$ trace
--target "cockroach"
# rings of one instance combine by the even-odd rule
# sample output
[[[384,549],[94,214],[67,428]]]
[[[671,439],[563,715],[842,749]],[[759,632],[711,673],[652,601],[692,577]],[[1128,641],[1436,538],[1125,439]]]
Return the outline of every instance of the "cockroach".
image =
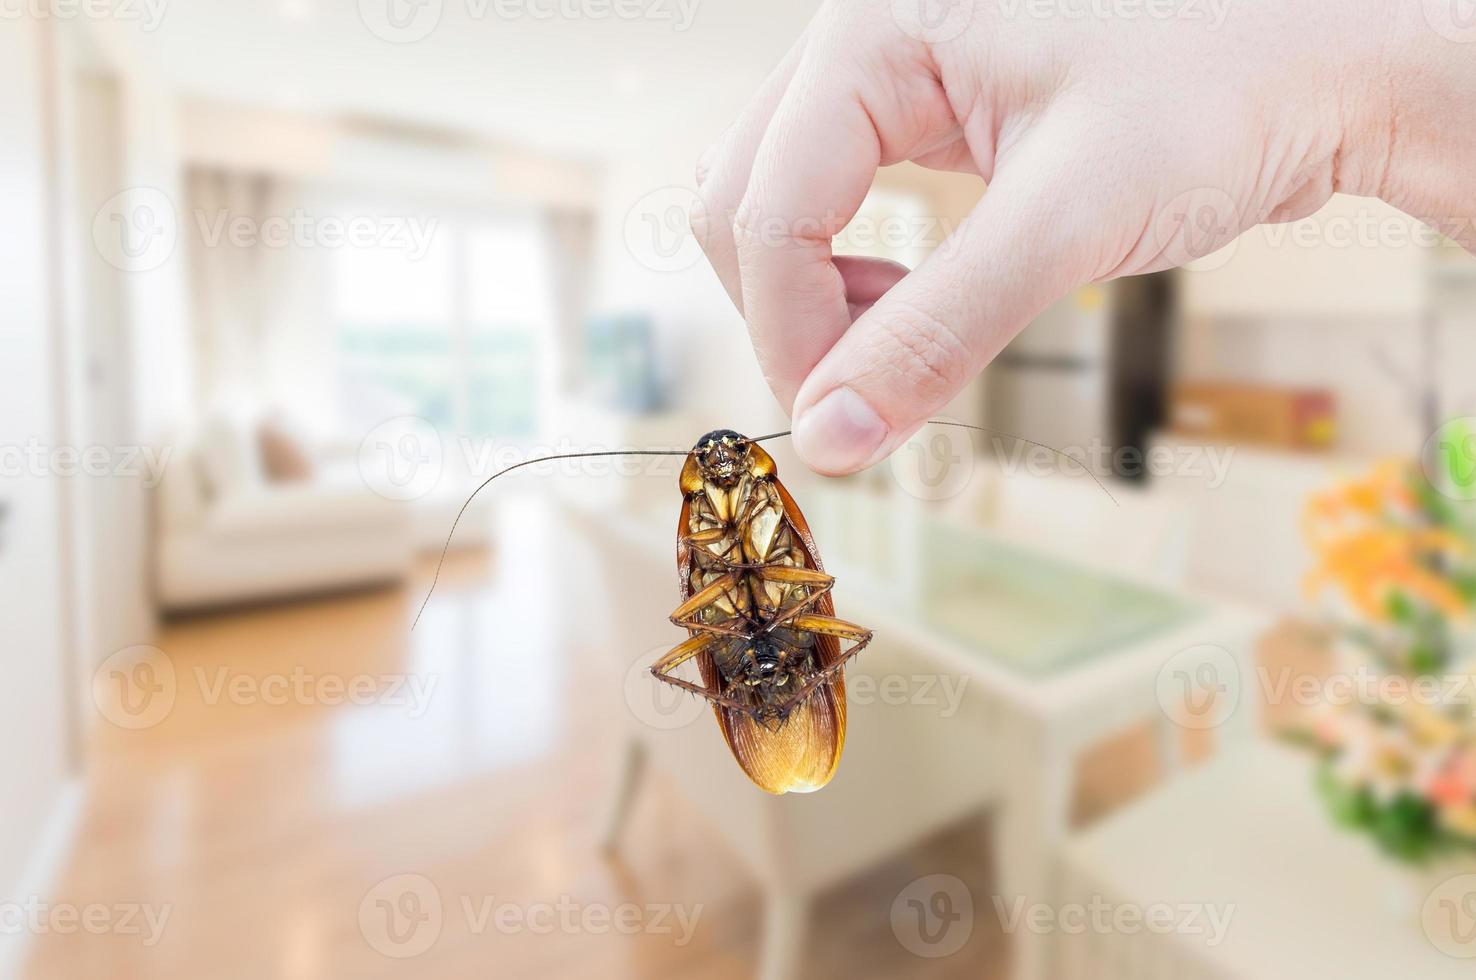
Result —
[[[786,431],[753,438],[723,428],[703,435],[689,451],[619,450],[552,455],[518,462],[492,475],[474,490],[455,518],[441,557],[443,563],[457,525],[475,496],[495,479],[515,469],[545,460],[632,455],[684,455],[679,481],[682,499],[675,538],[680,603],[668,618],[689,635],[649,667],[655,678],[708,700],[731,754],[751,781],[769,793],[810,792],[825,786],[837,770],[846,734],[845,666],[871,642],[872,630],[836,617],[832,595],[835,580],[825,572],[811,529],[795,501],[778,477],[775,461],[758,443],[790,434]],[[701,684],[674,675],[673,670],[695,660]],[[1109,494],[1099,478],[1075,458],[1031,440],[1019,440],[1045,448],[1077,463]],[[995,432],[989,428],[933,419],[932,424]],[[417,624],[439,579],[440,565],[413,625]]]
[[[810,792],[828,783],[839,764],[847,725],[843,667],[873,639],[870,629],[836,618],[831,594],[835,579],[826,574],[807,521],[778,476],[773,458],[756,442],[727,429],[703,435],[686,459],[678,482],[684,498],[678,522],[677,561],[681,602],[669,619],[688,630],[689,637],[655,662],[650,671],[659,680],[695,693],[712,703],[717,722],[731,753],[752,782],[770,793]],[[702,680],[701,686],[672,675],[674,669],[695,657]]]

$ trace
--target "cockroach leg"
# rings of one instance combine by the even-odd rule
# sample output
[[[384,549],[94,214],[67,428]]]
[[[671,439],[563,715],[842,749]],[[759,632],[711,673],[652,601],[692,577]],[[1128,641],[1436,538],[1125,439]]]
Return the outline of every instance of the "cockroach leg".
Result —
[[[870,641],[873,632],[865,628],[834,617],[807,614],[795,617],[790,624],[791,629],[852,640],[860,643]]]
[[[705,546],[720,541],[729,534],[728,529],[721,526],[716,526],[684,536],[679,539],[679,544],[699,547],[706,551]],[[712,557],[720,559],[715,553]]]
[[[749,636],[749,631],[721,624],[703,622],[694,618],[698,613],[735,589],[739,581],[738,575],[732,571],[719,577],[678,606],[668,618],[675,626],[711,633],[742,637]]]
[[[708,633],[694,636],[679,644],[652,664],[650,669],[655,675],[664,679],[665,674],[703,652],[719,639],[717,635]]]
[[[720,639],[716,634],[701,634],[682,642],[651,665],[650,671],[657,679],[702,697],[710,702],[745,711],[750,710],[748,705],[723,693],[716,693],[707,688],[678,677],[671,676],[669,672],[694,657],[705,652]]]
[[[817,688],[832,681],[844,668],[846,664],[869,644],[873,635],[870,630],[833,617],[802,615],[794,618],[789,625],[793,629],[854,640],[854,645],[843,653],[837,660],[812,676],[789,698],[775,708],[782,716],[812,695]]]
[[[834,585],[835,579],[826,573],[802,566],[773,563],[765,563],[752,566],[759,577],[772,581],[820,586],[828,589]]]
[[[776,628],[784,625],[813,605],[833,588],[835,581],[833,577],[823,572],[801,566],[779,565],[760,565],[754,572],[761,580],[783,583],[806,585],[810,588],[806,596],[788,607],[781,610],[764,625],[763,632],[771,632]]]

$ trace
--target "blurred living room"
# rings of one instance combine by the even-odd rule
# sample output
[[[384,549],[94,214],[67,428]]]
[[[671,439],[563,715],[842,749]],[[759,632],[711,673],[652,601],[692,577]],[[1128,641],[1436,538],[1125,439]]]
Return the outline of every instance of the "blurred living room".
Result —
[[[747,329],[690,231],[695,166],[814,15],[816,0],[40,0],[0,4],[5,326],[0,367],[0,562],[5,630],[0,691],[0,977],[636,977],[1341,978],[1464,975],[1476,953],[1476,510],[1476,257],[1378,200],[1340,196],[1306,220],[1257,228],[1183,269],[1081,287],[1035,320],[940,416],[970,426],[926,426],[892,458],[850,478],[816,476],[781,437],[763,442],[825,561],[837,615],[875,632],[846,670],[844,761],[821,792],[767,795],[736,764],[708,706],[647,671],[688,634],[675,624],[682,454],[713,429],[767,435],[790,427],[756,363]],[[986,193],[978,178],[904,164],[885,168],[834,251],[920,264]],[[463,503],[493,473],[546,455],[663,450],[520,466]]]

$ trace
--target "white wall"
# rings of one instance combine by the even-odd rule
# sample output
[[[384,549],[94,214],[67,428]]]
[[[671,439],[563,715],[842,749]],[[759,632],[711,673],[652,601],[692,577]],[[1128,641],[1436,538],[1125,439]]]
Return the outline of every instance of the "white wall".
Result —
[[[58,479],[44,473],[0,476],[0,503],[7,509],[0,531],[0,754],[0,901],[23,899],[22,891],[37,887],[35,862],[71,776],[65,691],[68,683],[64,643],[62,542]],[[0,447],[26,446],[30,439],[47,446],[57,443],[59,402],[49,254],[48,169],[43,103],[45,35],[41,23],[25,19],[8,21],[0,32],[0,213],[6,216],[0,240],[0,294],[5,297],[5,326],[0,331]],[[8,948],[0,947],[0,973],[5,973]]]
[[[179,195],[174,102],[169,92],[130,48],[128,35],[109,22],[65,20],[55,23],[54,93],[47,111],[53,122],[57,160],[53,172],[58,198],[56,222],[62,364],[55,387],[67,393],[64,439],[73,446],[109,448],[120,462],[140,446],[162,454],[191,398],[190,364],[183,292],[186,258],[178,247],[134,264],[119,259],[119,226],[137,222],[141,202],[160,226],[168,226]],[[68,480],[71,579],[75,586],[77,655],[81,677],[117,649],[149,642],[155,628],[150,553],[150,492],[146,475],[136,467],[125,473]],[[79,716],[84,726],[95,717],[85,704]]]
[[[1417,221],[1376,200],[1338,196],[1316,214],[1300,222],[1252,229],[1230,246],[1183,271],[1185,327],[1176,352],[1177,376],[1332,389],[1338,401],[1339,449],[1356,454],[1410,453],[1426,438],[1405,378],[1418,379],[1426,355],[1421,328],[1430,316],[1439,324],[1433,361],[1446,415],[1476,413],[1476,387],[1468,368],[1476,354],[1476,301],[1470,293],[1448,301],[1435,281],[1441,268],[1476,282],[1476,257],[1432,247],[1433,235]]]

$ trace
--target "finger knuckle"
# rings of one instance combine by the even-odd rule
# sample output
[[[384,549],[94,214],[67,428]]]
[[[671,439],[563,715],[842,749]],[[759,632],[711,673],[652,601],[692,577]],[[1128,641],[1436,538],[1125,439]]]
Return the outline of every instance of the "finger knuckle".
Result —
[[[762,243],[765,237],[764,221],[760,210],[750,197],[745,195],[732,213],[731,224],[735,240],[740,250],[751,249]]]
[[[710,253],[709,247],[711,239],[712,227],[710,205],[707,199],[699,193],[688,208],[688,223],[691,234],[703,250]]]
[[[707,184],[711,176],[718,153],[718,145],[714,144],[705,151],[697,160],[694,170],[694,179],[696,187],[700,193]]]
[[[929,393],[950,392],[963,383],[969,372],[971,352],[960,331],[938,316],[909,302],[898,301],[891,312],[883,338],[887,351],[908,383]]]

